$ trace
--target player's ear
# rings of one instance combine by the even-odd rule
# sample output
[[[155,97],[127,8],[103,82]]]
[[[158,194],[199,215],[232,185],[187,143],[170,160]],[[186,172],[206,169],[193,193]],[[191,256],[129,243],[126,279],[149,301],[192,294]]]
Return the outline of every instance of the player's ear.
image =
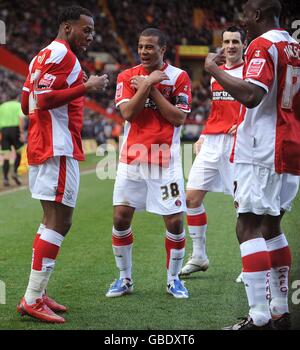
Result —
[[[261,10],[259,9],[255,11],[255,20],[258,22],[261,18]]]
[[[71,33],[72,27],[70,22],[65,22],[64,25],[64,30],[66,34],[70,34]]]
[[[164,55],[167,49],[166,46],[162,46],[161,49],[161,53]]]

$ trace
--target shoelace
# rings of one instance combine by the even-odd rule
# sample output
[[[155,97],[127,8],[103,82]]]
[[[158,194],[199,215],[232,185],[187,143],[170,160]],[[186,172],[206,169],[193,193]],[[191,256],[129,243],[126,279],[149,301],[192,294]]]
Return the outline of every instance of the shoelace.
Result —
[[[44,303],[42,299],[38,299],[38,301],[34,307],[32,307],[38,311],[42,311],[46,309],[47,307]]]
[[[250,318],[248,314],[247,316],[243,317],[239,317],[238,320],[242,320],[236,324],[239,325],[241,327],[247,324],[250,320]]]

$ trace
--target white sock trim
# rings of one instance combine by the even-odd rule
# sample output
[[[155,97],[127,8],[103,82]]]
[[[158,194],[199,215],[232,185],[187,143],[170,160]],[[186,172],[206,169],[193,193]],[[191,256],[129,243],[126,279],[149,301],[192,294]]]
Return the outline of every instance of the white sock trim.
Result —
[[[266,246],[267,244],[268,251],[272,251],[284,248],[284,247],[288,246],[288,242],[284,234],[284,233],[281,234],[273,238],[266,241]]]
[[[36,233],[41,235],[43,231],[46,227],[45,225],[41,223],[37,231],[38,232]]]
[[[40,238],[41,239],[57,246],[60,247],[64,239],[64,236],[53,230],[46,228],[44,228]]]
[[[268,251],[267,248],[264,238],[256,238],[244,242],[240,245],[241,255],[242,257],[253,254],[258,252],[267,251]]]
[[[185,230],[183,230],[183,232],[181,234],[177,235],[173,234],[166,230],[166,236],[169,240],[174,241],[176,242],[181,241],[185,238]]]
[[[187,208],[187,215],[192,216],[203,214],[205,213],[205,208],[203,204],[202,203],[200,207],[192,208]]]
[[[122,237],[128,235],[132,230],[131,225],[127,230],[121,231],[116,230],[114,226],[112,229],[112,234],[117,237]]]

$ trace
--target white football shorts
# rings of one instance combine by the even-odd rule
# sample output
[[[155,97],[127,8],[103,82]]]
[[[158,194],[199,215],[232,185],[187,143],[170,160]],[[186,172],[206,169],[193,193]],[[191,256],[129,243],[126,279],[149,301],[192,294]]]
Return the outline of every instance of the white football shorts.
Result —
[[[143,210],[164,216],[186,211],[186,202],[184,188],[184,181],[181,167],[171,165],[166,169],[154,164],[139,164],[131,165],[121,162],[118,165],[117,175],[114,187],[113,198],[113,206],[121,205],[133,207],[138,211]]]
[[[229,160],[234,140],[234,136],[225,134],[221,134],[219,135],[205,135],[204,141],[199,152],[194,161],[189,174],[187,185],[187,190],[202,190],[210,192],[223,192],[227,194],[233,195],[233,177],[234,173],[233,169],[233,165]]]
[[[70,157],[62,156],[56,156],[49,159],[41,165],[33,166],[32,164],[29,168],[29,188],[33,198],[41,200],[53,201],[75,208],[79,187],[80,177],[78,161]]]
[[[236,163],[234,169],[234,199],[237,210],[237,213],[245,213],[250,212],[259,215],[267,215],[276,216],[280,215],[281,209],[290,211],[292,202],[296,195],[299,187],[299,178],[300,177],[288,174],[277,174],[274,170],[258,165],[250,164]]]

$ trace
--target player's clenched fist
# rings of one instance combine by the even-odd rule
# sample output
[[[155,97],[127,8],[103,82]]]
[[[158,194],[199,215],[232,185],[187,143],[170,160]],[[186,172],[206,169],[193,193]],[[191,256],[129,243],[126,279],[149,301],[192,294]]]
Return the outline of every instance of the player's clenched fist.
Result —
[[[93,75],[91,75],[85,84],[86,88],[88,92],[104,91],[108,85],[109,83],[108,76],[109,75],[105,74],[101,76]]]

